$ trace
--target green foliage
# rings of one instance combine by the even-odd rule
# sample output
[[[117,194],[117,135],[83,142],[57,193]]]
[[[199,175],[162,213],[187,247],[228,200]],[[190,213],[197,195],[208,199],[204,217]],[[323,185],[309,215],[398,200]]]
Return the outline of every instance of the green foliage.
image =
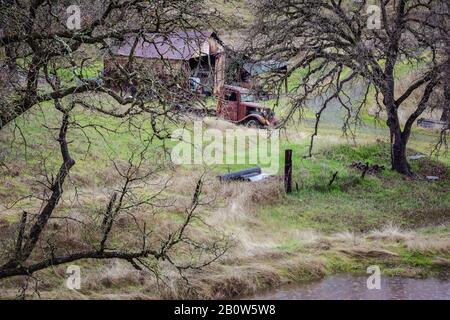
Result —
[[[347,144],[338,146],[337,147],[329,148],[323,152],[323,156],[327,159],[334,160],[345,163],[349,163],[353,161],[368,162],[372,164],[377,163],[375,164],[386,165],[390,162],[390,155],[389,144],[379,142],[374,144],[368,144],[360,146],[357,148],[351,146]]]
[[[382,143],[375,143],[356,147],[348,145],[342,145],[326,148],[312,160],[305,160],[298,162],[295,168],[294,181],[299,185],[299,190],[293,193],[285,203],[264,209],[264,216],[267,224],[274,224],[282,228],[296,228],[300,229],[309,228],[326,232],[336,232],[350,230],[365,232],[376,229],[390,221],[405,227],[415,226],[421,221],[423,226],[432,225],[437,218],[436,214],[442,213],[439,218],[445,220],[445,212],[450,212],[450,197],[446,187],[449,183],[448,176],[442,176],[443,181],[436,183],[425,181],[407,179],[389,170],[389,145]],[[363,180],[360,172],[347,166],[353,161],[368,162],[372,164],[386,165],[386,170],[378,175],[367,175]],[[424,160],[413,165],[417,173],[431,165],[436,170],[445,170],[445,165],[429,160]],[[336,181],[329,188],[328,184],[334,171],[339,171]],[[410,216],[406,213],[422,211],[424,217],[416,219],[414,215]],[[432,219],[426,219],[426,210],[436,212]]]

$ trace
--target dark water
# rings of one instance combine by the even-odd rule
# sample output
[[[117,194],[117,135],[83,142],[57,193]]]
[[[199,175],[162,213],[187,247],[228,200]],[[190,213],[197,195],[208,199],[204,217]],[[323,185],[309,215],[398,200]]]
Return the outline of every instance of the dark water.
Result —
[[[429,279],[415,279],[396,277],[381,277],[381,290],[374,289],[370,290],[367,287],[367,277],[363,276],[342,275],[328,277],[322,280],[293,286],[286,287],[252,297],[252,299],[273,300],[311,300],[315,299],[330,300],[450,300],[450,280],[441,280],[433,278]]]

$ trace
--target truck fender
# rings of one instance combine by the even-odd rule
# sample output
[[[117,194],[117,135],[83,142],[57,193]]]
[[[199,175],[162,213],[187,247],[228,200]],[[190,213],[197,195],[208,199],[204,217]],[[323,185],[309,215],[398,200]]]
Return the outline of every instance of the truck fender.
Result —
[[[251,114],[245,117],[237,123],[244,123],[249,120],[252,119],[256,120],[263,125],[269,125],[268,121],[262,116],[257,114]]]

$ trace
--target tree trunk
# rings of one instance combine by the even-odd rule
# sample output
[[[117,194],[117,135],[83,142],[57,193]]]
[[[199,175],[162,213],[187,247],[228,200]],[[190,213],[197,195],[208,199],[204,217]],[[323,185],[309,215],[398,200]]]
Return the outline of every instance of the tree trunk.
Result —
[[[444,106],[443,112],[441,117],[440,121],[447,123],[449,121],[450,117],[450,106]]]
[[[444,94],[443,111],[440,120],[446,123],[449,123],[450,115],[450,80],[448,79],[444,80],[446,81],[444,88]]]
[[[444,74],[446,75],[444,78],[443,89],[444,95],[443,108],[443,112],[440,120],[448,124],[450,124],[450,83],[449,75],[450,71],[450,50],[447,46],[447,60],[445,65]]]
[[[393,170],[405,175],[410,176],[412,175],[411,169],[407,160],[406,150],[407,140],[402,134],[398,135],[394,134],[394,139],[391,150],[392,154],[391,156],[392,160],[392,166]]]
[[[392,169],[400,173],[408,176],[412,176],[411,170],[407,160],[406,149],[407,144],[409,136],[409,132],[402,132],[399,121],[396,108],[392,99],[389,107],[387,108],[388,114],[388,119],[387,124],[390,130],[391,140],[391,161]],[[385,103],[387,102],[385,99]]]

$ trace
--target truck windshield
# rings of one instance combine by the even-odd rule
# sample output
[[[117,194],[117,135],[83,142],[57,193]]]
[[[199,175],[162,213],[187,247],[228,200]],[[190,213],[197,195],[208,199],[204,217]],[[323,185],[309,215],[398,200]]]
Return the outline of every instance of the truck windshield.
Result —
[[[255,102],[256,100],[254,95],[250,94],[241,94],[241,101],[244,102]]]

